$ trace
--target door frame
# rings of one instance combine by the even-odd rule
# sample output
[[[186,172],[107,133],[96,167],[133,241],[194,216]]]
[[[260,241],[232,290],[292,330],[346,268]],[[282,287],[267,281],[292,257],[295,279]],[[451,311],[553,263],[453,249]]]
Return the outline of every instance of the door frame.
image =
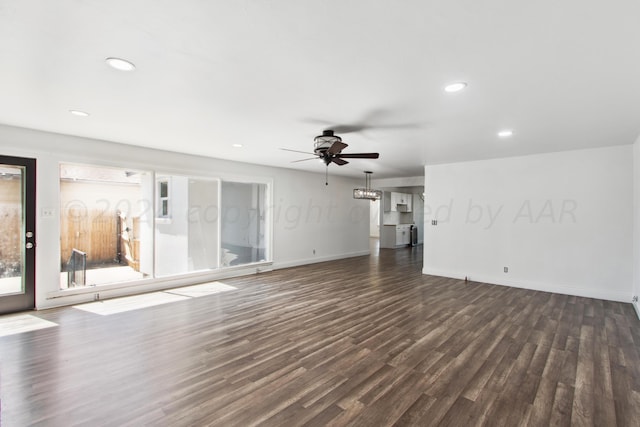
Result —
[[[23,198],[22,203],[24,223],[24,234],[22,235],[21,242],[24,253],[24,264],[22,267],[22,275],[24,282],[24,291],[23,293],[0,296],[0,314],[33,309],[35,308],[35,296],[36,228],[36,159],[10,156],[0,155],[0,164],[12,166],[24,167],[24,173],[22,181],[22,190]],[[32,246],[30,249],[25,246],[30,243]],[[26,236],[26,232],[32,232],[30,236]]]

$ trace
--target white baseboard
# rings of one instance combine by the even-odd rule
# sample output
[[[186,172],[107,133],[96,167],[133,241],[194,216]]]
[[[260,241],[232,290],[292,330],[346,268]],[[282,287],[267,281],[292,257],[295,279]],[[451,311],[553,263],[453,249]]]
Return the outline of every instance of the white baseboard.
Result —
[[[640,319],[640,306],[638,301],[636,301],[632,303],[633,306],[639,319]]]
[[[485,283],[503,286],[507,286],[538,291],[562,294],[583,297],[629,303],[630,297],[628,293],[618,292],[614,292],[607,290],[586,289],[568,285],[543,283],[539,282],[515,280],[506,280],[503,278],[493,276],[478,276],[474,275],[467,278],[471,281]],[[453,278],[463,280],[465,279],[465,275],[455,272],[451,272],[427,268],[423,268],[423,274]]]
[[[310,258],[294,260],[290,261],[278,262],[273,262],[273,269],[280,269],[293,267],[317,263],[336,260],[340,259],[344,259],[353,257],[364,256],[370,255],[370,250],[354,252],[337,255],[325,256],[321,256]]]

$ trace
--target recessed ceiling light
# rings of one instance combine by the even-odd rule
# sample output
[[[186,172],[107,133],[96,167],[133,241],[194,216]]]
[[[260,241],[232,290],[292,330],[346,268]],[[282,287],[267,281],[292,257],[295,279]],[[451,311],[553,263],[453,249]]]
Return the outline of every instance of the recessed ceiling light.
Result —
[[[463,82],[455,82],[445,86],[444,90],[451,93],[460,91],[466,88],[467,87],[467,83]]]
[[[507,130],[503,130],[499,132],[498,131],[498,136],[502,138],[504,138],[509,137],[513,135],[513,131],[511,130],[505,129]]]
[[[90,114],[86,112],[78,110],[69,110],[69,113],[76,116],[83,117],[88,117]]]
[[[120,71],[132,71],[136,69],[135,65],[131,62],[120,58],[110,57],[105,59],[106,63],[113,68]]]
[[[238,143],[234,143],[233,145],[232,143],[232,147],[238,148],[242,148],[243,146],[243,145]]]

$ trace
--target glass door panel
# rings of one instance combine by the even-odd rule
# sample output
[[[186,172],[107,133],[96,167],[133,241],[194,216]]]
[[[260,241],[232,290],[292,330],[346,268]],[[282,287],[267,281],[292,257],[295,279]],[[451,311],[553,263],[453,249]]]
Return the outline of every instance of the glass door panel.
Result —
[[[2,233],[0,233],[0,313],[4,313],[34,308],[35,281],[35,160],[4,156],[0,156],[0,215],[2,226]]]

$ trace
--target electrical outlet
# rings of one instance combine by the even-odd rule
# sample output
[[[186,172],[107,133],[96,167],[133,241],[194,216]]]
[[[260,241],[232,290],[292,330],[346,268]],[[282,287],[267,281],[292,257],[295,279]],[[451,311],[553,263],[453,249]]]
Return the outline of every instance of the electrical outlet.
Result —
[[[100,300],[100,296],[99,293],[95,293],[94,296],[94,301],[98,301]]]
[[[432,219],[431,224],[435,226],[436,224],[437,226],[437,220],[433,220]]]
[[[504,273],[508,273],[508,267],[504,267]]]
[[[638,303],[638,296],[634,296],[632,299],[632,302],[636,303],[637,301]]]
[[[53,208],[42,208],[41,212],[41,216],[44,217],[49,218],[54,217],[55,213],[55,209]]]
[[[314,248],[313,250],[313,255],[317,254],[316,253],[316,251]]]

